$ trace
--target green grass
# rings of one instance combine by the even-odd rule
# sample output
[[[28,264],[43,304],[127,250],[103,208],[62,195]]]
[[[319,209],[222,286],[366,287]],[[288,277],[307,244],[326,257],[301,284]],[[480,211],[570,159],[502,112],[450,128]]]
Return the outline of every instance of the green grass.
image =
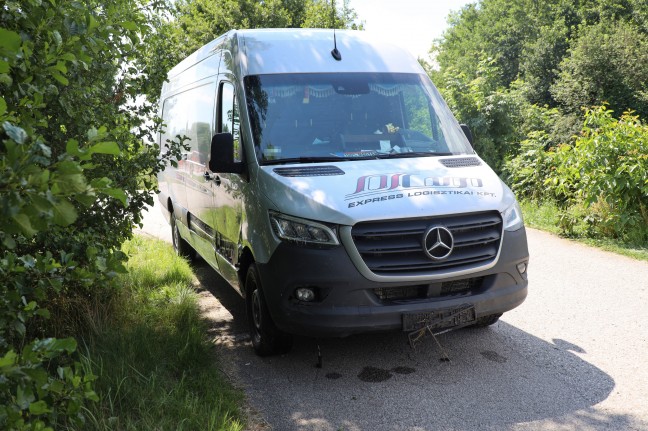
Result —
[[[95,389],[101,400],[87,407],[85,430],[206,430],[241,431],[244,425],[242,410],[243,394],[231,386],[218,369],[218,361],[212,345],[207,341],[205,323],[201,318],[193,285],[195,277],[187,263],[174,255],[170,246],[160,241],[136,237],[124,246],[124,250],[130,257],[128,264],[129,273],[122,278],[124,287],[107,306],[111,312],[96,313],[101,323],[96,325],[95,332],[86,343],[83,364],[97,376]]]
[[[552,203],[540,203],[528,201],[520,201],[526,226],[550,232],[558,235],[562,234],[559,224],[559,209]],[[605,250],[639,260],[648,261],[648,244],[640,244],[628,243],[606,238],[569,238],[579,242]]]

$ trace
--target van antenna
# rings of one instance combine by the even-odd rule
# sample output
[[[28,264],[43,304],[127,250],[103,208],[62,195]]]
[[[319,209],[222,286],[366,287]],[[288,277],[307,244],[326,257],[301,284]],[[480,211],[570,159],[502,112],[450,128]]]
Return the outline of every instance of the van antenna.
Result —
[[[331,52],[332,55],[335,60],[340,61],[341,61],[342,57],[340,52],[337,48],[336,40],[336,36],[335,29],[334,30],[334,48]]]

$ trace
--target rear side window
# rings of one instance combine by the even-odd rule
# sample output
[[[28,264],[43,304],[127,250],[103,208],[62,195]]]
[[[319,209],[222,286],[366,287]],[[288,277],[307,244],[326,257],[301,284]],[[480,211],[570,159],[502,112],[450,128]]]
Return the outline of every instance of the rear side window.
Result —
[[[166,126],[164,131],[161,135],[161,147],[163,152],[168,141],[177,140],[177,136],[185,136],[190,139],[184,142],[190,146],[190,152],[187,156],[187,160],[203,164],[207,164],[211,140],[215,126],[214,122],[215,114],[215,83],[210,83],[186,91],[167,98],[163,103],[162,119]]]

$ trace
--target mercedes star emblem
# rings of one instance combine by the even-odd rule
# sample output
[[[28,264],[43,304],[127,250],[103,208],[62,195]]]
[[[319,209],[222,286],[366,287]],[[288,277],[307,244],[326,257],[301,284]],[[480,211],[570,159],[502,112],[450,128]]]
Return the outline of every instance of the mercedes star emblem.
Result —
[[[447,228],[439,226],[433,226],[427,230],[423,237],[423,248],[428,257],[434,260],[442,260],[448,257],[452,252],[454,243],[454,239],[451,232]]]

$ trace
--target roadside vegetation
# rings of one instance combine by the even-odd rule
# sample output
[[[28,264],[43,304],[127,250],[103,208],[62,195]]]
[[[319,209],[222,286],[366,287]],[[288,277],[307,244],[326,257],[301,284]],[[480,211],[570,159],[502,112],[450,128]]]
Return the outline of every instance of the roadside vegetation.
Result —
[[[238,431],[243,429],[244,422],[239,406],[243,400],[242,392],[234,389],[218,369],[218,360],[212,343],[207,338],[206,324],[200,315],[195,288],[196,279],[187,262],[174,254],[170,245],[158,240],[136,236],[124,244],[123,251],[129,258],[126,266],[128,273],[119,276],[120,290],[114,294],[109,302],[96,303],[86,311],[87,323],[83,328],[92,331],[85,336],[80,359],[86,372],[96,377],[95,384],[97,401],[84,406],[85,424],[70,429],[87,430],[187,430]]]
[[[559,226],[560,220],[560,210],[554,203],[548,202],[539,202],[526,200],[520,202],[524,217],[525,226],[564,236]],[[648,248],[645,244],[629,241],[616,240],[607,238],[572,238],[570,239],[611,252],[639,260],[648,261]]]

